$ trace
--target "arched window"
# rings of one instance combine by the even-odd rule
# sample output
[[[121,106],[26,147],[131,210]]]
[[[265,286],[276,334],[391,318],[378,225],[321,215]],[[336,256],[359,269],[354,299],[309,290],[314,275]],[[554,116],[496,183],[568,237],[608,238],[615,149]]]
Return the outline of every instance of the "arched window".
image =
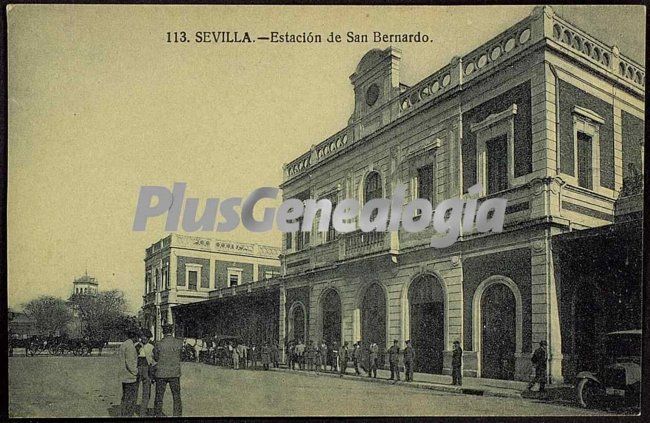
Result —
[[[364,191],[364,196],[363,200],[365,204],[372,199],[381,198],[382,196],[381,176],[378,171],[373,171],[367,175],[365,182]],[[375,209],[370,216],[370,220],[374,220],[378,213],[378,209]]]
[[[365,182],[364,191],[364,203],[376,198],[381,198],[382,196],[381,176],[378,171],[373,171],[367,175]]]

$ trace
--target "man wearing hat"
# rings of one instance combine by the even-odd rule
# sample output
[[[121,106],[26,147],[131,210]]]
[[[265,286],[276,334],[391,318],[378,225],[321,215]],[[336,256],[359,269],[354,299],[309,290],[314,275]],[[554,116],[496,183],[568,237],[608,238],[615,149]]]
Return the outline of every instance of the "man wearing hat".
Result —
[[[539,383],[539,392],[545,392],[546,379],[547,361],[547,353],[546,348],[547,344],[545,340],[541,340],[539,344],[539,348],[534,351],[531,361],[535,367],[535,376],[529,384],[527,389],[531,390],[535,383]]]
[[[413,381],[413,369],[415,357],[415,352],[410,340],[406,340],[406,346],[404,350],[405,377],[406,381]]]
[[[156,362],[156,386],[154,404],[154,412],[155,416],[161,416],[164,396],[167,384],[169,384],[173,400],[173,414],[177,417],[182,415],[181,391],[180,381],[181,371],[181,358],[183,346],[183,340],[173,337],[173,326],[169,325],[163,325],[163,333],[164,337],[155,345],[153,355]]]
[[[389,359],[389,363],[391,375],[390,380],[394,380],[396,374],[396,380],[399,382],[400,378],[399,359],[400,349],[398,345],[398,340],[394,340],[393,346],[389,348],[388,353]]]
[[[373,342],[369,348],[369,362],[368,377],[372,377],[377,378],[377,367],[378,355],[379,349],[376,343]]]
[[[127,330],[127,338],[120,346],[119,354],[120,358],[120,369],[119,374],[122,384],[121,415],[130,417],[134,415],[136,407],[138,388],[138,380],[137,353],[135,343],[138,341],[139,335],[135,330]]]
[[[140,416],[147,416],[148,412],[148,406],[150,399],[151,385],[153,382],[153,366],[155,366],[155,361],[153,357],[153,351],[154,347],[151,341],[153,335],[149,329],[143,329],[140,335],[140,342],[135,346],[138,353],[137,364],[138,362],[138,377],[139,381],[142,385],[142,399],[140,411]]]
[[[452,385],[462,385],[462,353],[463,351],[460,345],[460,341],[456,340],[453,342],[452,359]]]
[[[350,356],[349,352],[348,341],[345,341],[339,352],[340,370],[340,374],[341,378],[346,373],[348,362]]]

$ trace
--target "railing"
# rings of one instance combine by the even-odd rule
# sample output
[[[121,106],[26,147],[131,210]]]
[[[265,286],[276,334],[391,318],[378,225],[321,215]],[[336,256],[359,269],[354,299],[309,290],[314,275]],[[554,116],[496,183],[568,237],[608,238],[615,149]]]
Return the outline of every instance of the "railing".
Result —
[[[483,45],[462,57],[462,62],[463,84],[497,64],[519,52],[523,48],[536,40],[531,40],[532,33],[531,30],[531,20],[527,19],[515,25]]]
[[[398,98],[401,114],[406,114],[421,104],[429,102],[443,94],[446,91],[458,85],[458,78],[454,78],[453,70],[457,65],[457,63],[452,62],[407,90],[404,91]]]
[[[333,241],[323,244],[314,245],[302,250],[289,252],[286,253],[283,260],[287,274],[295,274],[334,264],[346,260],[389,251],[391,239],[389,232],[370,232],[366,233],[358,230],[354,232],[338,234],[338,237]]]
[[[390,248],[390,240],[388,232],[363,232],[359,230],[354,232],[343,234],[340,240],[343,246],[341,259],[346,259],[364,256],[375,253],[386,251]]]
[[[618,48],[608,46],[597,39],[565,21],[556,15],[553,15],[553,33],[546,36],[551,37],[582,57],[587,59],[592,63],[614,73],[640,87],[645,88],[645,72],[644,68],[628,58],[620,54]]]

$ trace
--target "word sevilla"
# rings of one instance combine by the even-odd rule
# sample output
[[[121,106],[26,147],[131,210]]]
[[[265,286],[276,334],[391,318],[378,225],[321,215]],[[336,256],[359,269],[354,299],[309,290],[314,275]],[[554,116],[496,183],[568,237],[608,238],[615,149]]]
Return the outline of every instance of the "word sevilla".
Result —
[[[429,200],[417,198],[404,205],[407,187],[403,184],[398,184],[391,198],[378,198],[370,200],[361,208],[357,199],[346,199],[338,203],[333,211],[331,201],[327,199],[313,200],[287,199],[277,208],[265,207],[261,221],[254,218],[255,205],[263,198],[276,199],[280,189],[271,187],[258,188],[244,199],[240,197],[228,198],[222,201],[217,198],[207,198],[202,216],[197,218],[199,198],[186,198],[183,212],[182,227],[185,232],[204,231],[214,231],[221,232],[233,231],[241,223],[251,232],[264,232],[272,229],[274,222],[281,232],[311,232],[316,216],[320,214],[317,231],[326,232],[332,226],[337,232],[346,233],[360,229],[365,232],[399,231],[400,226],[409,233],[423,231],[432,223],[436,232],[443,236],[432,236],[431,247],[445,248],[457,241],[461,228],[467,233],[475,227],[478,232],[502,232],[507,199],[491,198],[484,201],[477,208],[477,199],[481,194],[481,186],[475,185],[468,189],[471,199],[454,198],[441,201],[434,210]],[[133,227],[133,231],[144,231],[149,218],[167,214],[165,230],[171,232],[177,231],[186,188],[186,183],[174,183],[172,191],[162,186],[143,186],[140,190]],[[224,219],[216,224],[218,211]],[[157,203],[152,205],[153,198],[157,198]],[[240,214],[235,208],[241,208]]]

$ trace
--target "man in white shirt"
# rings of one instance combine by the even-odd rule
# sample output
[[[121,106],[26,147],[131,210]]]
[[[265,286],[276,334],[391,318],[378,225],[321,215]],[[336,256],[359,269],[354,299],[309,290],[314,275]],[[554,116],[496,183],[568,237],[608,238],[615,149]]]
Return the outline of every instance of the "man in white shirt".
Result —
[[[148,405],[150,400],[151,386],[153,382],[153,375],[154,367],[156,363],[153,356],[153,351],[154,347],[151,341],[153,336],[150,330],[144,329],[141,334],[140,341],[136,347],[138,351],[138,379],[142,386],[142,400],[140,408],[140,416],[144,417],[148,415]]]

